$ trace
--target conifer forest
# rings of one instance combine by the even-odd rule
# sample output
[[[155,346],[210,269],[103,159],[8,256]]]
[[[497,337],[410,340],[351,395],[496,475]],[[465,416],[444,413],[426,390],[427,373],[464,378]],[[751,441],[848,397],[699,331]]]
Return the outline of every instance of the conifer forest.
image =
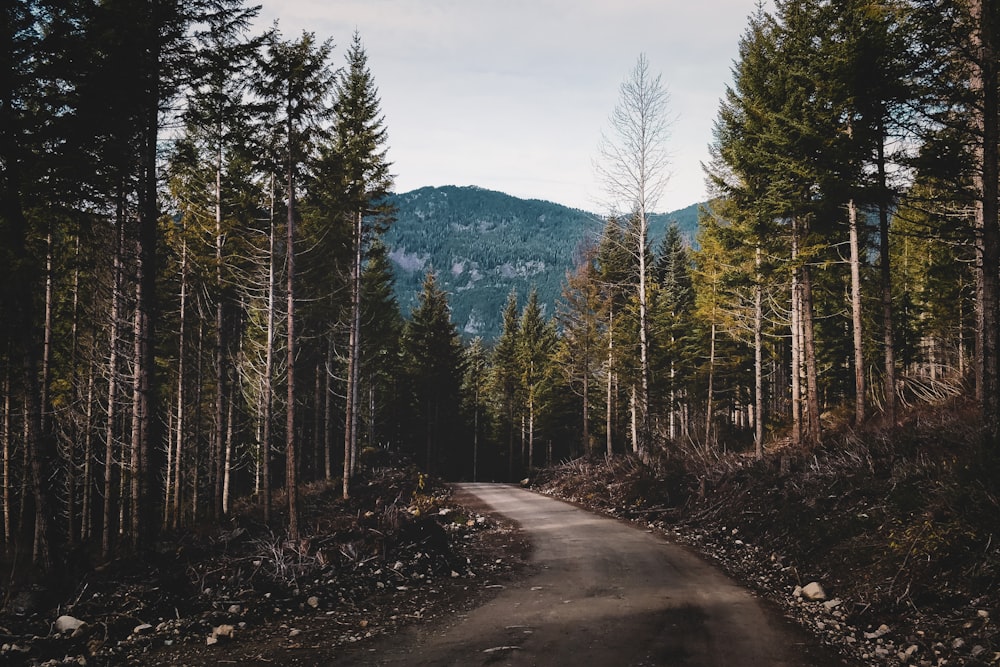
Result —
[[[996,450],[1000,431],[1000,5],[986,0],[781,0],[750,15],[717,116],[705,171],[711,190],[692,243],[674,227],[652,244],[647,226],[670,169],[700,167],[668,164],[670,108],[654,64],[641,55],[625,78],[600,149],[600,173],[614,202],[598,239],[578,249],[555,304],[510,293],[497,340],[462,338],[434,272],[427,273],[414,309],[402,313],[394,294],[393,265],[383,235],[393,225],[391,132],[361,33],[347,38],[253,30],[257,9],[238,0],[10,0],[0,11],[0,500],[4,562],[31,562],[43,572],[79,549],[99,558],[138,552],[163,532],[224,521],[239,501],[256,505],[267,523],[293,540],[299,535],[299,488],[324,482],[348,499],[359,473],[404,460],[441,479],[515,481],[569,459],[630,455],[647,462],[676,455],[760,457],[774,442],[808,447],[837,432],[877,420],[891,425],[906,411],[959,398],[973,403],[982,444]]]

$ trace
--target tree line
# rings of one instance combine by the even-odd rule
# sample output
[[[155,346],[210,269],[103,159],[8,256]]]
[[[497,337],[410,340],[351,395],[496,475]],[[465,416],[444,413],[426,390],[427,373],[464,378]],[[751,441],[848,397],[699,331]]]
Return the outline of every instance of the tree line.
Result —
[[[394,298],[392,267],[381,237],[393,221],[386,125],[360,36],[355,33],[336,67],[333,42],[250,30],[257,11],[237,0],[15,0],[2,8],[0,111],[0,366],[3,543],[7,556],[30,556],[44,568],[77,546],[106,557],[141,549],[163,531],[226,518],[238,500],[253,503],[266,521],[298,537],[298,487],[322,479],[348,496],[357,471],[407,456],[427,471],[455,479],[519,479],[532,469],[567,457],[632,452],[647,460],[681,450],[706,457],[725,449],[762,451],[768,438],[815,444],[832,424],[881,418],[891,424],[908,405],[975,392],[988,442],[997,439],[998,384],[997,9],[980,0],[782,0],[751,15],[717,119],[706,173],[714,191],[692,248],[673,227],[654,248],[647,229],[668,168],[668,96],[644,55],[626,79],[601,153],[612,211],[599,238],[580,250],[553,313],[532,292],[523,304],[511,293],[497,341],[462,344],[435,274],[427,274],[416,307],[404,318]]]
[[[376,450],[424,443],[445,424],[440,401],[458,402],[428,378],[440,368],[425,359],[435,344],[460,352],[457,335],[420,319],[439,315],[442,296],[429,281],[426,299],[406,324],[393,297],[391,267],[381,236],[394,219],[386,197],[392,185],[385,120],[360,34],[351,38],[338,65],[333,42],[308,33],[286,38],[276,25],[258,35],[251,28],[259,10],[238,0],[15,0],[2,8],[0,108],[0,313],[2,540],[6,556],[50,568],[81,549],[103,559],[148,547],[161,532],[225,518],[244,497],[258,506],[264,520],[298,538],[298,486],[312,480],[340,481],[346,499],[354,476]],[[438,403],[422,401],[424,386],[434,386]]]
[[[656,249],[648,242],[648,215],[665,183],[669,95],[643,55],[625,80],[601,153],[601,171],[613,206],[605,228],[567,277],[558,309],[540,326],[534,296],[520,310],[512,297],[505,312],[503,333],[487,361],[495,443],[512,476],[553,460],[577,455],[630,451],[647,460],[677,452],[710,457],[730,448],[761,454],[768,439],[808,445],[822,441],[824,431],[877,418],[891,428],[906,407],[968,395],[976,397],[985,445],[998,442],[997,281],[1000,269],[997,205],[997,33],[1000,9],[981,0],[778,0],[772,13],[758,7],[742,36],[730,86],[720,103],[705,171],[713,198],[702,210],[697,243],[688,246],[673,227]]]

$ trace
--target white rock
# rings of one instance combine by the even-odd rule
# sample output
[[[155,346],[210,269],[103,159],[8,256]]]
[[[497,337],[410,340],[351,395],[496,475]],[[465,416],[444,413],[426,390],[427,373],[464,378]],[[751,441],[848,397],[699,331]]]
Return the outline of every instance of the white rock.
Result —
[[[310,596],[307,600],[307,604],[314,609],[319,607],[320,601],[317,596]]]
[[[302,631],[294,628],[289,631],[288,636],[289,638],[293,638],[298,636],[301,635]]]
[[[235,629],[233,625],[227,624],[223,624],[212,629],[212,636],[219,638],[232,638],[235,633]]]
[[[85,622],[79,619],[68,615],[62,615],[57,618],[55,622],[55,628],[57,632],[62,634],[74,632],[87,624]]]
[[[814,581],[806,585],[801,592],[803,597],[811,601],[822,601],[826,599],[826,594],[822,587],[819,583]]]
[[[890,629],[886,624],[881,624],[878,629],[873,632],[864,632],[864,638],[869,640],[878,639],[882,637],[888,633]]]
[[[979,609],[977,612],[978,617],[984,619],[989,619],[990,613],[986,610]]]
[[[823,602],[823,607],[828,610],[832,610],[838,607],[842,604],[842,601],[838,599],[834,599]]]
[[[147,623],[143,623],[134,627],[132,633],[136,635],[143,634],[153,630],[153,626]]]
[[[210,646],[214,645],[219,642],[218,641],[218,637],[214,635],[210,635],[206,637],[206,645]]]

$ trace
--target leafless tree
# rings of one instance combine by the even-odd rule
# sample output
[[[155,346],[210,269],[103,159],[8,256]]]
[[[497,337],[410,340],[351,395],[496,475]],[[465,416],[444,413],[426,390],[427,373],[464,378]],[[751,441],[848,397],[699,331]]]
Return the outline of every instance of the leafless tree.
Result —
[[[639,443],[640,452],[648,446],[651,431],[649,418],[650,378],[648,306],[648,217],[657,203],[669,179],[669,155],[667,148],[670,124],[669,109],[669,95],[662,83],[660,75],[653,75],[646,54],[640,54],[633,69],[621,85],[619,101],[609,119],[609,131],[602,136],[597,170],[609,197],[609,205],[614,212],[626,211],[636,217],[638,224],[635,247],[630,250],[637,256],[639,270],[635,287],[639,314],[640,389],[638,393]]]

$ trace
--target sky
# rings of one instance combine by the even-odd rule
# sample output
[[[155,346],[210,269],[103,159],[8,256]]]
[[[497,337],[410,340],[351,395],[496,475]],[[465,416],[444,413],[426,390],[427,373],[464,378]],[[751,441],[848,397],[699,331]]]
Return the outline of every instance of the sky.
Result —
[[[602,215],[607,197],[595,170],[602,132],[610,135],[609,117],[619,99],[619,87],[633,68],[640,53],[646,53],[651,72],[658,75],[670,98],[670,180],[654,210],[669,212],[707,199],[702,163],[707,161],[712,128],[737,53],[738,41],[758,0],[257,0],[263,3],[258,23],[261,29],[276,20],[285,39],[295,38],[305,30],[334,43],[333,63],[340,67],[355,30],[360,34],[384,112],[396,192],[402,193],[425,186],[473,185],[521,197],[547,200]]]

